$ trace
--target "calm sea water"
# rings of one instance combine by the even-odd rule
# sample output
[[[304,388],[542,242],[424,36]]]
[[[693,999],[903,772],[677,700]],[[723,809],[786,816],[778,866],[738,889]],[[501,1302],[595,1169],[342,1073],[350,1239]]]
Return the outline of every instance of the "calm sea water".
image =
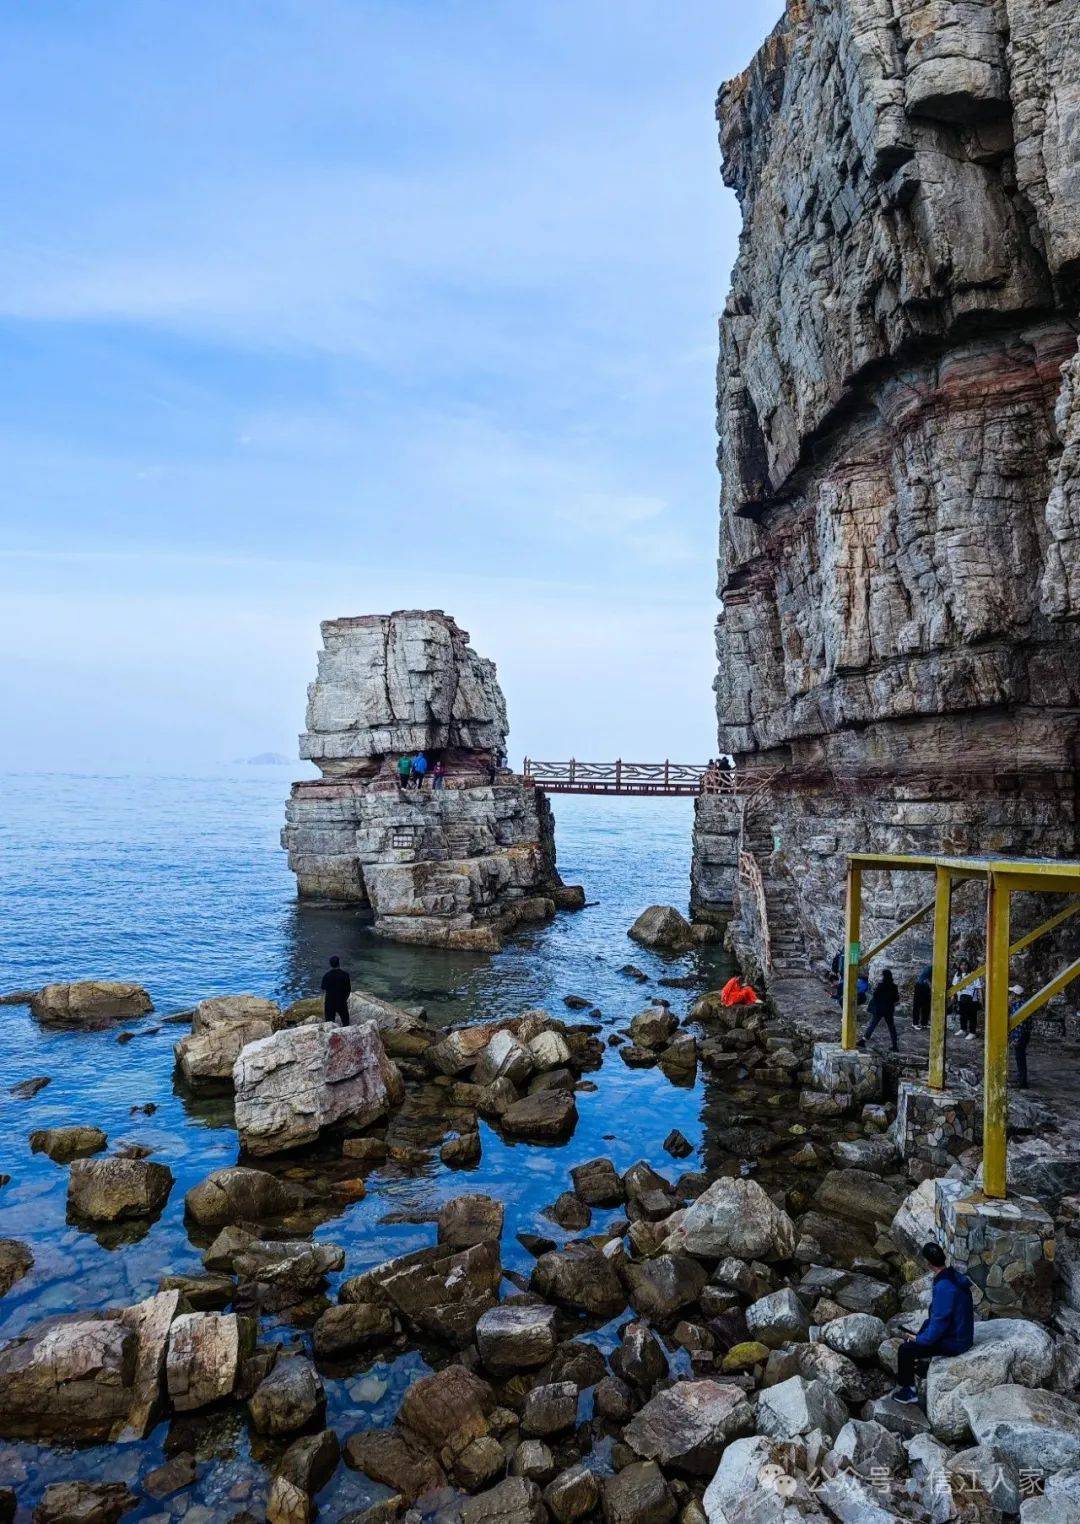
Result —
[[[705,989],[727,974],[725,955],[712,947],[675,958],[656,956],[628,941],[625,930],[645,904],[687,902],[691,813],[689,801],[556,799],[558,862],[565,881],[584,883],[591,907],[522,933],[495,957],[407,949],[379,942],[350,914],[299,907],[278,838],[287,786],[285,772],[242,769],[216,777],[8,776],[0,812],[0,990],[91,976],[132,978],[148,986],[156,1013],[130,1026],[135,1040],[118,1045],[118,1029],[86,1033],[42,1030],[24,1007],[1,1007],[0,1169],[12,1178],[0,1191],[0,1237],[18,1237],[33,1248],[35,1268],[0,1301],[0,1338],[48,1314],[122,1304],[152,1293],[164,1273],[202,1269],[183,1222],[183,1194],[204,1175],[238,1157],[229,1103],[189,1098],[174,1082],[172,1046],[183,1030],[160,1020],[212,994],[251,992],[286,1001],[315,991],[329,955],[338,953],[358,984],[393,999],[424,1003],[435,1020],[490,1019],[541,1006],[564,1016],[563,995],[579,993],[599,1005],[606,1028],[620,1027],[657,992],[684,1012],[694,993],[635,984],[618,970],[630,959],[655,979],[690,974]],[[531,1262],[513,1236],[524,1228],[565,1236],[539,1214],[567,1185],[570,1166],[604,1152],[622,1169],[644,1156],[671,1176],[699,1164],[706,1133],[725,1103],[704,1081],[676,1088],[657,1070],[630,1070],[609,1050],[594,1093],[579,1096],[580,1122],[572,1139],[559,1149],[509,1145],[482,1123],[483,1160],[473,1172],[448,1172],[436,1156],[418,1171],[389,1166],[368,1175],[366,1199],[335,1210],[316,1235],[347,1249],[346,1273],[434,1240],[433,1226],[384,1219],[420,1214],[462,1189],[489,1191],[506,1202],[503,1263],[526,1271]],[[66,1223],[66,1170],[28,1149],[31,1129],[73,1122],[97,1123],[117,1143],[145,1143],[177,1176],[168,1205],[158,1222],[102,1238]],[[240,1413],[235,1406],[209,1416],[199,1430],[201,1473],[195,1488],[164,1504],[150,1502],[127,1518],[223,1520],[247,1506],[258,1514],[265,1488],[265,1447],[252,1450]],[[97,1476],[137,1483],[165,1454],[170,1426],[163,1422],[144,1444],[76,1451],[0,1442],[0,1482],[13,1482],[29,1507],[50,1479]],[[327,1380],[330,1420],[343,1439],[352,1429],[390,1422],[405,1384],[426,1367],[417,1353],[386,1364],[361,1360]],[[361,1505],[380,1491],[342,1466],[319,1502],[327,1518]],[[677,1166],[660,1147],[671,1127],[679,1127],[700,1152]],[[15,1100],[9,1086],[39,1074],[52,1080],[33,1100]],[[263,1329],[288,1347],[303,1346],[306,1333],[284,1324]],[[149,1116],[132,1110],[150,1101],[158,1108]]]

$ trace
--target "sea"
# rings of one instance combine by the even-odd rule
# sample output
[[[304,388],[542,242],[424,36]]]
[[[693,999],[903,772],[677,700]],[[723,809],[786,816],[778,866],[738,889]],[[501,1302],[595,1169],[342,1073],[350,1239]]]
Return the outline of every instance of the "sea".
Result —
[[[424,1006],[434,1022],[487,1021],[539,1007],[569,1021],[598,1020],[606,1041],[658,995],[682,1017],[697,994],[724,981],[731,967],[718,944],[677,956],[655,954],[627,939],[627,929],[645,905],[664,902],[687,908],[692,809],[689,800],[555,798],[558,866],[565,882],[585,885],[588,907],[520,931],[494,956],[402,947],[378,940],[355,913],[300,904],[279,841],[289,777],[285,769],[240,767],[197,776],[24,773],[3,777],[0,821],[0,993],[87,977],[132,979],[149,989],[155,1013],[120,1028],[84,1032],[43,1028],[24,1005],[0,1005],[0,1176],[0,1235],[29,1245],[35,1265],[0,1301],[0,1340],[48,1316],[122,1306],[151,1294],[164,1274],[201,1271],[201,1250],[184,1225],[184,1193],[212,1170],[238,1161],[229,1099],[192,1097],[174,1077],[173,1045],[186,1028],[168,1020],[211,995],[254,992],[285,1003],[315,992],[330,955],[337,954],[357,985],[392,1000]],[[509,1143],[481,1122],[482,1160],[473,1170],[450,1171],[433,1148],[423,1164],[368,1169],[363,1200],[333,1202],[314,1235],[346,1250],[345,1275],[434,1241],[433,1210],[461,1190],[492,1193],[504,1201],[503,1266],[526,1275],[533,1261],[515,1237],[521,1231],[568,1237],[542,1213],[569,1184],[570,1167],[603,1153],[621,1170],[643,1157],[671,1178],[709,1162],[710,1134],[736,1115],[736,1104],[705,1076],[675,1085],[658,1069],[630,1069],[612,1045],[578,1102],[579,1122],[571,1140],[556,1148]],[[183,1422],[162,1420],[144,1442],[79,1449],[0,1440],[0,1485],[13,1485],[28,1508],[50,1481],[84,1478],[124,1481],[133,1487],[178,1448],[193,1448],[200,1472],[194,1486],[161,1503],[147,1497],[125,1518],[210,1524],[248,1511],[261,1518],[273,1444],[249,1436],[242,1407],[233,1402]],[[176,1182],[160,1219],[95,1234],[66,1219],[67,1170],[29,1149],[31,1130],[70,1123],[96,1124],[108,1134],[110,1148],[139,1143],[173,1171]],[[407,1384],[429,1367],[414,1350],[391,1360],[360,1358],[325,1372],[328,1420],[340,1434],[390,1423]],[[387,1492],[342,1464],[319,1500],[321,1517],[341,1517]],[[308,1348],[309,1332],[281,1316],[264,1320],[260,1337],[288,1349]],[[685,1134],[692,1155],[678,1162],[662,1148],[672,1128]],[[19,1099],[10,1088],[38,1076],[50,1081],[30,1099]],[[567,994],[585,998],[600,1015],[588,1018],[563,1004]],[[640,983],[621,970],[637,964],[648,980]],[[609,1347],[616,1329],[588,1334]]]

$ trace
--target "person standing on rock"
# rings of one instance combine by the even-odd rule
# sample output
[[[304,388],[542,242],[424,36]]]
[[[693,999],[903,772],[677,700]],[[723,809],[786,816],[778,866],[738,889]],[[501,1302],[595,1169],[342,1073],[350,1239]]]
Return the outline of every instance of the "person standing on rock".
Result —
[[[891,969],[885,969],[869,1000],[867,1008],[872,1018],[863,1037],[859,1040],[858,1047],[865,1047],[872,1036],[879,1022],[883,1020],[888,1028],[893,1051],[899,1051],[899,1046],[895,1023],[895,1011],[899,996],[899,990],[895,983]]]
[[[399,786],[404,789],[408,787],[412,771],[413,759],[408,755],[402,755],[397,762],[397,768],[399,779]]]
[[[929,1315],[916,1335],[907,1337],[897,1351],[897,1373],[900,1384],[892,1395],[898,1402],[917,1403],[918,1397],[915,1385],[917,1374],[934,1356],[955,1356],[965,1353],[974,1343],[974,1313],[970,1282],[966,1276],[946,1263],[945,1253],[937,1243],[932,1241],[923,1245],[922,1256],[935,1272]]]
[[[412,768],[413,786],[418,790],[423,788],[425,776],[428,769],[428,763],[424,753],[420,752],[412,760]]]
[[[321,980],[321,988],[324,994],[324,1021],[331,1023],[340,1020],[342,1025],[349,1025],[348,999],[351,992],[351,981],[349,973],[340,967],[340,960],[336,955],[329,959],[330,967]]]

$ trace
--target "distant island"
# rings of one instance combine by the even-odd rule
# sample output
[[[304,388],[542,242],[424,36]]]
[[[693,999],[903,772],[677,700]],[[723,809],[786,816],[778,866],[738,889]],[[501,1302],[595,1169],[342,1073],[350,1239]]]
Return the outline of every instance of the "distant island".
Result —
[[[242,759],[236,759],[239,764],[254,766],[283,766],[290,765],[290,759],[284,755],[277,752],[267,751]]]

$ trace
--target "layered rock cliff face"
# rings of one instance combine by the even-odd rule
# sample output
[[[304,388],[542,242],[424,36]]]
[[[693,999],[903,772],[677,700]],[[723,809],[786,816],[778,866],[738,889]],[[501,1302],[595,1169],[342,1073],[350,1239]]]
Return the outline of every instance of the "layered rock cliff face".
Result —
[[[720,746],[743,764],[774,769],[771,783],[745,807],[721,798],[703,798],[697,810],[693,899],[705,915],[736,901],[742,941],[760,945],[761,896],[735,868],[738,846],[755,856],[791,959],[831,955],[841,928],[843,855],[847,850],[990,851],[1077,855],[1076,751],[1080,713],[1080,363],[1077,359],[1077,295],[1080,278],[1080,8],[1074,0],[795,0],[747,71],[721,89],[718,105],[724,176],[741,201],[744,227],[721,331],[718,395],[722,508],[717,696]],[[898,876],[879,884],[869,934],[924,897],[925,884]]]
[[[497,949],[504,933],[522,920],[547,917],[559,906],[580,904],[581,892],[563,886],[556,870],[553,821],[546,797],[501,764],[507,737],[506,707],[493,665],[470,648],[467,634],[442,611],[407,611],[323,622],[317,679],[309,688],[306,731],[300,738],[300,754],[321,768],[322,780],[293,784],[282,839],[303,898],[356,905],[373,916],[375,931],[394,940],[488,950]],[[431,767],[422,788],[402,787],[397,761],[423,751]],[[435,788],[434,765],[445,768],[445,780]]]

